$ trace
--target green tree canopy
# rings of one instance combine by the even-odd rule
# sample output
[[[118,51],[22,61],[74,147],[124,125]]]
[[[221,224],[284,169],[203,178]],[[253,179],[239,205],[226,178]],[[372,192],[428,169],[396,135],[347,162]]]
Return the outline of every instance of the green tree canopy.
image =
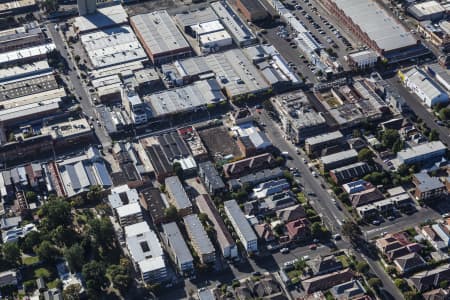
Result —
[[[113,225],[108,217],[104,217],[100,219],[96,218],[89,221],[89,232],[93,239],[101,246],[105,248],[109,248],[113,245],[115,238],[115,234]]]
[[[34,247],[35,247],[40,244],[42,240],[40,232],[36,231],[30,231],[24,238],[20,240],[19,244],[21,249],[24,253],[34,253]]]
[[[358,154],[358,160],[361,161],[367,161],[371,160],[374,155],[372,151],[371,150],[367,148],[364,148],[360,150]]]
[[[78,300],[80,299],[81,285],[79,284],[71,284],[66,287],[63,292],[63,299],[66,300]]]
[[[388,148],[392,148],[392,147],[396,141],[400,139],[400,136],[397,130],[391,129],[386,129],[382,134],[382,136],[381,140],[383,145]]]
[[[94,295],[99,295],[103,289],[107,287],[109,282],[106,276],[105,277],[106,271],[104,265],[94,260],[85,264],[82,269],[82,274],[85,280],[86,284],[89,294]]]
[[[85,260],[84,257],[84,251],[83,247],[79,244],[75,244],[70,247],[71,248],[66,248],[64,252],[64,257],[67,261],[70,269],[73,272],[80,272],[82,269]]]
[[[17,244],[15,243],[5,243],[3,246],[2,251],[4,260],[13,266],[17,266],[21,264],[21,253],[19,248]]]
[[[42,261],[49,263],[51,263],[55,261],[59,255],[60,254],[58,249],[49,241],[43,241],[35,250],[36,253]]]
[[[42,226],[44,230],[48,232],[60,226],[67,227],[72,224],[72,217],[70,204],[66,201],[62,199],[56,198],[57,199],[47,201],[42,207],[40,211],[40,214],[42,218],[41,222],[41,226]]]
[[[171,205],[164,210],[164,215],[167,220],[174,221],[178,220],[179,216],[178,215],[178,211],[175,206],[171,204]]]

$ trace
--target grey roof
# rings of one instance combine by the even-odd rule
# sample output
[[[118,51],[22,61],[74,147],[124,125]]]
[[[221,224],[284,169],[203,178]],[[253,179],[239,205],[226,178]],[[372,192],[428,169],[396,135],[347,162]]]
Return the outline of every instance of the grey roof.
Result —
[[[164,224],[162,226],[165,236],[169,243],[171,248],[175,255],[178,263],[181,265],[185,263],[192,262],[193,258],[185,241],[175,221],[170,223]]]
[[[432,64],[427,66],[428,69],[433,75],[441,77],[440,78],[440,79],[448,84],[450,84],[450,75],[447,69],[444,69],[443,67],[436,63],[437,64]]]
[[[352,164],[331,170],[330,172],[333,173],[340,182],[346,181],[351,179],[356,178],[363,176],[371,171],[371,168],[367,163],[363,162],[359,162]]]
[[[405,28],[374,1],[370,0],[332,0],[353,22],[375,42],[379,48],[388,51],[416,45],[417,41]]]
[[[420,182],[419,183],[416,187],[422,192],[431,191],[436,189],[443,188],[445,185],[440,181],[438,177],[432,177],[430,176],[426,173],[416,173],[418,174],[414,174],[415,179]]]
[[[235,245],[234,241],[218,211],[212,202],[212,201],[208,195],[201,195],[196,198],[196,203],[199,211],[206,214],[211,222],[214,226],[216,233],[217,240],[220,245],[222,249],[233,246]]]
[[[357,157],[358,156],[358,152],[356,150],[352,149],[344,151],[342,151],[334,154],[323,156],[320,159],[322,164],[329,164],[343,160],[353,157]]]
[[[206,254],[213,253],[215,250],[201,222],[196,214],[192,214],[184,217],[183,220],[189,235],[191,242],[196,244],[197,251],[201,254]]]
[[[420,19],[426,17],[431,16],[437,14],[443,14],[447,11],[446,10],[441,4],[436,1],[428,1],[424,2],[418,3],[412,5],[407,8],[408,12],[412,14],[415,17]]]
[[[135,30],[138,30],[138,34],[141,38],[141,40],[150,50],[153,55],[179,50],[179,49],[190,48],[189,44],[187,42],[172,20],[166,10],[161,10],[145,14],[137,15],[130,18],[130,22],[132,23]]]
[[[221,53],[205,56],[205,60],[211,70],[214,70],[218,82],[221,87],[225,89],[227,93],[230,97],[234,97],[251,93],[256,93],[267,90],[270,87],[261,74],[252,63],[244,54],[241,49],[233,49]]]
[[[444,151],[447,149],[445,145],[440,141],[432,141],[434,142],[430,142],[418,145],[401,151],[397,153],[397,156],[401,162],[427,154],[435,153],[439,153]]]
[[[273,169],[266,169],[250,174],[246,175],[235,180],[237,185],[242,185],[248,183],[254,184],[255,185],[265,181],[271,180],[283,177],[284,175],[283,170],[279,167],[277,167]]]
[[[365,294],[366,292],[362,284],[357,280],[352,280],[332,287],[330,291],[335,298],[341,297],[345,297],[345,299],[351,299],[354,297]]]
[[[335,132],[330,132],[312,137],[308,138],[305,140],[305,144],[313,145],[322,143],[330,141],[337,139],[339,139],[343,137],[343,134],[339,131],[333,131]]]
[[[211,184],[214,190],[215,189],[221,189],[225,187],[225,185],[222,179],[214,165],[209,161],[207,161],[199,164],[199,168],[203,171],[204,175],[208,180],[209,184]]]
[[[224,1],[218,1],[210,4],[212,8],[219,17],[221,21],[230,33],[237,44],[248,44],[256,42],[256,37],[248,27],[246,23],[241,20],[238,15],[231,7],[231,6]]]
[[[250,225],[244,214],[235,200],[224,201],[224,207],[225,207],[229,217],[233,218],[234,222],[237,226],[241,234],[245,237],[246,241],[256,240],[258,238],[257,237],[254,231]]]
[[[185,111],[189,111],[209,104],[221,102],[226,99],[217,83],[214,79],[209,80],[203,80],[187,86],[171,90],[168,90],[153,94],[145,98],[151,107],[153,116],[158,117],[170,114],[173,114]]]
[[[218,20],[219,18],[215,13],[211,7],[205,7],[205,8],[193,11],[189,11],[178,14],[175,15],[175,19],[180,26],[181,27],[189,27],[195,25],[213,21]]]
[[[165,184],[166,188],[171,194],[175,201],[176,205],[175,205],[177,209],[180,209],[192,207],[192,204],[187,195],[181,182],[177,176],[172,176],[165,179]]]

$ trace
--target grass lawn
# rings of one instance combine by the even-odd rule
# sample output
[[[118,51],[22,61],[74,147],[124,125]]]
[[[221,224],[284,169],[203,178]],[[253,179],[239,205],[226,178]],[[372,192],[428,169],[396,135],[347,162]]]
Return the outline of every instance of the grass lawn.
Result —
[[[300,277],[302,275],[302,271],[298,270],[293,270],[288,272],[287,271],[287,276],[292,280],[293,278]]]
[[[300,192],[301,193],[297,193],[297,198],[300,203],[303,204],[307,203],[307,201],[306,197],[304,193]]]
[[[341,256],[337,256],[337,259],[342,263],[343,267],[343,268],[347,268],[349,266],[350,262],[349,258],[345,255],[339,255]]]
[[[36,263],[40,261],[39,260],[38,256],[27,256],[22,259],[23,263],[23,264],[27,265],[31,265]]]

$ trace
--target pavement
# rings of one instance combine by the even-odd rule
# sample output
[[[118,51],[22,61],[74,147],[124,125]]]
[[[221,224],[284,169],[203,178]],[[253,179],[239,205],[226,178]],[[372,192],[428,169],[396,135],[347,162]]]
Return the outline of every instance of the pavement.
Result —
[[[69,82],[69,87],[77,98],[84,114],[89,118],[91,117],[95,119],[97,118],[96,109],[92,102],[86,89],[81,80],[79,72],[73,62],[71,55],[68,51],[69,47],[63,38],[60,30],[55,30],[55,23],[49,23],[47,26],[47,31],[51,37],[57,49],[65,60],[66,60],[68,68],[66,82]],[[100,143],[106,148],[111,146],[111,139],[102,126],[98,126],[94,121],[94,127],[96,135]]]

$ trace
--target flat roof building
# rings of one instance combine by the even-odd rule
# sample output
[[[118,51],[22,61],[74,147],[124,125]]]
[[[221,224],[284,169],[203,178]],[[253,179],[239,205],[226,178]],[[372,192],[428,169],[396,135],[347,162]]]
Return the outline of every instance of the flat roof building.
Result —
[[[235,200],[224,201],[224,210],[237,234],[245,250],[250,253],[253,252],[258,252],[258,248],[257,237],[253,229],[250,225],[247,219]]]
[[[12,51],[38,45],[45,43],[45,36],[41,28],[37,22],[31,22],[15,28],[0,31],[0,53]]]
[[[119,222],[121,226],[128,226],[133,224],[138,223],[143,221],[142,209],[139,203],[135,202],[136,203],[130,203],[116,208],[116,213],[118,217]]]
[[[149,105],[154,118],[159,118],[174,114],[205,109],[208,104],[214,104],[226,100],[225,96],[222,93],[220,87],[214,79],[209,79],[196,82],[190,85],[172,90],[168,90],[152,94],[144,98]]]
[[[238,256],[238,251],[237,246],[234,241],[230,233],[226,227],[224,222],[217,209],[214,205],[211,199],[208,195],[204,194],[200,195],[196,198],[196,204],[200,212],[206,214],[213,225],[216,232],[216,238],[221,250],[222,255],[226,258],[233,258]]]
[[[47,54],[56,49],[55,43],[48,43],[46,44],[38,45],[25,48],[2,53],[0,53],[0,65],[5,66],[13,65],[19,62],[22,64],[25,63],[29,63],[47,58]]]
[[[189,45],[165,9],[146,14],[137,15],[130,18],[130,23],[148,55],[154,64],[159,64],[183,57],[190,56],[192,52]]]
[[[346,165],[352,164],[357,162],[358,158],[358,153],[355,149],[352,149],[348,150],[329,155],[323,156],[320,159],[320,166],[323,171],[329,171],[329,170],[345,166]]]
[[[309,137],[324,133],[328,127],[325,118],[312,107],[305,93],[301,91],[296,91],[290,93],[282,94],[272,98],[271,101],[280,117],[283,131],[296,143],[302,142]]]
[[[77,17],[74,22],[75,31],[79,34],[83,34],[89,32],[107,28],[119,26],[128,23],[128,16],[124,8],[120,5],[111,5],[103,7],[98,7],[95,13]]]
[[[253,22],[258,21],[260,21],[266,19],[269,15],[266,8],[263,6],[259,0],[238,0],[234,2],[234,4],[239,12],[240,11],[247,21]]]
[[[222,23],[231,35],[236,45],[241,46],[246,46],[257,43],[257,39],[245,22],[240,19],[238,15],[231,7],[227,2],[223,1],[217,1],[210,4],[212,8],[219,18]]]
[[[218,83],[225,92],[229,98],[236,98],[242,96],[261,93],[267,91],[270,87],[261,74],[240,49],[233,49],[217,54],[213,54],[205,56],[205,60],[210,69],[214,71]]]
[[[172,176],[165,179],[166,190],[169,196],[169,202],[175,206],[179,212],[180,215],[184,216],[192,213],[192,204],[188,197],[184,188],[181,182],[177,176]]]
[[[92,65],[94,69],[98,69],[115,65],[136,61],[143,61],[147,60],[147,56],[143,48],[129,25],[125,25],[118,27],[113,27],[84,34],[80,38]]]
[[[449,101],[449,97],[447,93],[435,83],[432,79],[428,77],[426,73],[416,67],[415,67],[405,72],[399,71],[399,76],[406,86],[413,92],[429,107],[442,103],[446,103]]]
[[[377,2],[370,0],[324,0],[323,2],[331,14],[335,15],[341,23],[351,30],[354,35],[380,54],[392,61],[408,59],[414,56],[414,52],[419,44],[418,40],[380,6]]]
[[[215,262],[216,256],[215,249],[204,228],[200,220],[196,214],[189,214],[191,215],[184,216],[183,220],[185,227],[190,239],[192,245],[194,249],[198,255],[201,263],[205,264]]]
[[[344,136],[343,135],[340,131],[334,131],[332,132],[327,133],[320,135],[314,136],[306,139],[305,142],[305,148],[306,152],[310,155],[314,153],[322,150],[327,147],[339,145],[343,140]]]
[[[125,227],[124,229],[127,247],[134,264],[135,268],[141,275],[142,280],[147,283],[150,282],[155,283],[164,281],[167,277],[167,270],[163,255],[164,255],[161,245],[154,231],[151,230],[145,221]]]
[[[194,263],[192,255],[177,225],[175,221],[162,225],[163,233],[163,239],[165,243],[171,251],[171,255],[180,272],[184,275],[188,275],[194,271]]]
[[[427,20],[439,20],[443,18],[447,10],[438,2],[433,0],[434,1],[429,1],[418,3],[411,5],[407,8],[407,12],[415,18],[420,21]]]
[[[211,195],[214,195],[221,192],[225,190],[225,184],[222,179],[219,173],[212,162],[210,161],[205,161],[207,162],[200,163],[198,167],[199,167],[199,177],[201,177],[208,191]]]
[[[443,157],[447,149],[447,147],[440,141],[434,141],[422,144],[421,144],[401,151],[397,153],[397,158],[400,164],[416,164],[414,163],[425,164],[440,161]]]
[[[198,26],[200,24],[206,23],[219,20],[219,18],[216,14],[211,7],[205,7],[205,8],[193,11],[190,11],[177,14],[174,17],[175,21],[180,28],[187,33],[189,33],[190,27],[194,26]]]

